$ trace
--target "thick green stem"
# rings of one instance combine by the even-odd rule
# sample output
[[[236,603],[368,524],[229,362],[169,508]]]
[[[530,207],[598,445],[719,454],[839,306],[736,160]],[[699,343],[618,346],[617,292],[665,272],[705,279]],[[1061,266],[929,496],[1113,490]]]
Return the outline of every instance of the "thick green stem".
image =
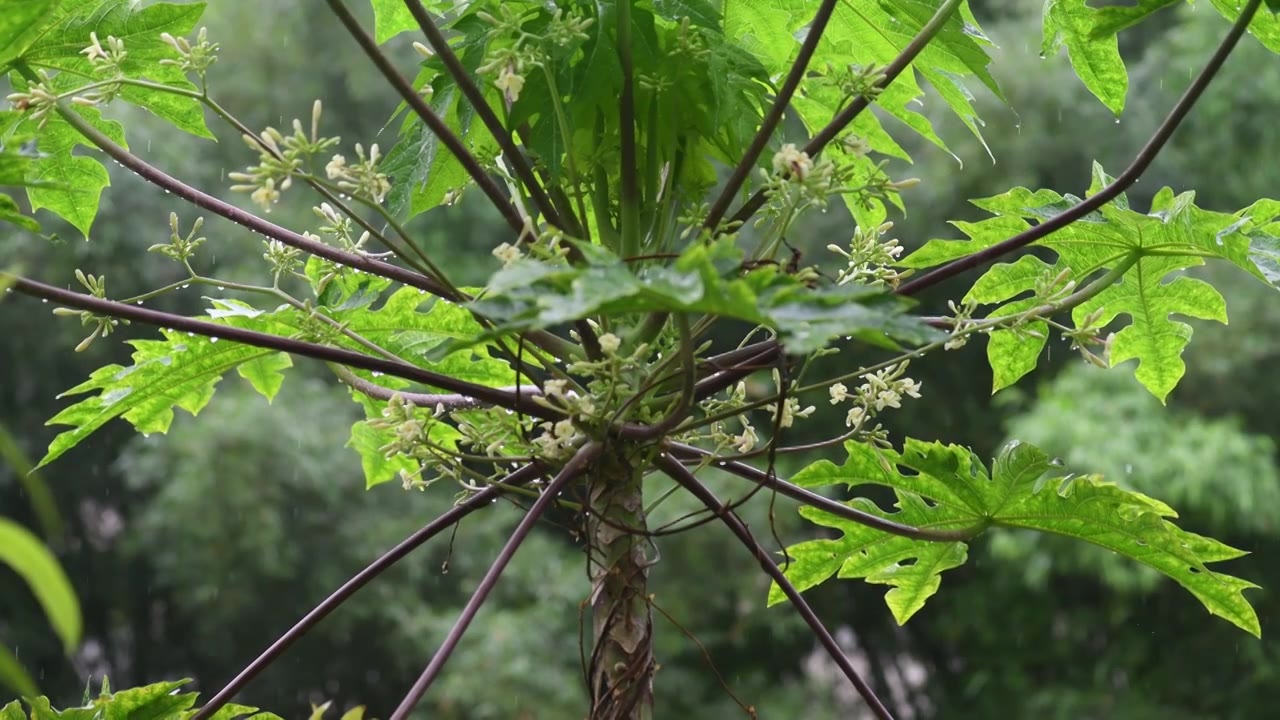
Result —
[[[588,523],[594,648],[590,668],[592,702],[590,720],[651,720],[653,708],[653,678],[656,668],[653,651],[653,624],[647,593],[648,568],[652,562],[646,557],[644,532],[647,526],[642,491],[642,474],[639,469],[646,464],[627,456],[627,446],[607,450],[592,475],[588,486],[590,510]]]

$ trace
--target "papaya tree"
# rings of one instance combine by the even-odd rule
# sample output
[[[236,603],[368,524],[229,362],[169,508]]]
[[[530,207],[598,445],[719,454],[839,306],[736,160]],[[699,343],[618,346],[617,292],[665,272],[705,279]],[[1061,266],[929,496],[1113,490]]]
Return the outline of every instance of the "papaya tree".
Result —
[[[1227,21],[1221,43],[1128,166],[1113,176],[1096,164],[1081,195],[1017,187],[972,201],[987,217],[953,223],[964,238],[899,241],[890,218],[921,179],[898,175],[906,135],[947,148],[919,107],[923,97],[944,106],[985,144],[970,92],[1002,93],[987,67],[992,46],[964,0],[623,0],[373,0],[374,28],[364,27],[342,0],[325,5],[402,101],[391,113],[394,146],[326,135],[323,97],[287,128],[251,128],[218,99],[217,58],[227,40],[198,29],[203,2],[138,4],[121,0],[0,0],[0,59],[13,89],[0,120],[0,184],[25,187],[27,206],[0,195],[0,218],[34,234],[42,208],[90,238],[110,160],[193,207],[167,219],[167,240],[150,247],[182,268],[184,279],[135,297],[111,297],[105,277],[78,269],[76,290],[14,270],[0,274],[9,292],[43,300],[87,328],[80,349],[129,325],[156,328],[132,344],[132,364],[103,366],[66,394],[79,397],[49,421],[63,427],[39,465],[51,463],[116,417],[145,434],[166,432],[177,408],[198,414],[233,370],[268,400],[283,390],[294,356],[322,361],[364,411],[348,442],[361,459],[367,487],[395,481],[409,491],[456,494],[455,505],[350,579],[203,704],[160,685],[97,699],[200,720],[246,713],[231,698],[334,608],[423,543],[503,498],[528,508],[448,632],[423,653],[424,670],[390,717],[407,718],[440,675],[524,540],[549,509],[572,519],[589,572],[581,594],[591,636],[583,643],[584,683],[592,720],[650,718],[661,684],[648,579],[660,566],[662,537],[713,522],[737,539],[772,583],[763,603],[792,605],[875,718],[894,716],[805,599],[803,591],[838,577],[889,586],[884,602],[898,624],[917,614],[980,535],[1019,528],[1073,538],[1130,558],[1182,585],[1208,612],[1257,637],[1261,623],[1243,592],[1257,586],[1209,567],[1245,552],[1180,528],[1169,505],[1089,473],[1072,473],[1036,446],[1014,441],[989,460],[943,438],[893,437],[881,422],[904,402],[928,402],[910,367],[920,357],[985,344],[996,392],[1030,374],[1055,334],[1091,365],[1133,364],[1135,378],[1162,402],[1179,382],[1192,329],[1174,315],[1227,322],[1222,295],[1187,271],[1207,262],[1228,263],[1263,284],[1280,280],[1280,200],[1262,199],[1232,214],[1199,208],[1191,190],[1160,189],[1147,209],[1131,207],[1126,196],[1247,34],[1280,53],[1276,1],[1213,2]],[[1066,49],[1080,80],[1119,117],[1129,82],[1116,37],[1172,3],[1097,8],[1066,0],[1045,5],[1043,53]],[[212,137],[207,121],[229,124],[247,143],[246,167],[226,177],[244,207],[182,182],[129,148],[130,132],[107,107],[125,102],[142,108],[200,140]],[[458,201],[463,192],[486,197],[508,232],[483,287],[458,286],[449,259],[414,237],[406,221]],[[210,275],[207,216],[221,217],[261,235],[259,282]],[[794,499],[823,537],[784,547],[740,519],[739,506],[777,496]],[[846,207],[855,223],[816,258],[791,244],[815,214]],[[817,442],[788,442],[788,434],[821,404],[837,407],[845,421]],[[288,229],[268,219],[284,194],[311,193],[315,225]],[[986,270],[942,308],[921,308],[913,297],[977,268]],[[696,499],[703,510],[668,527],[649,523],[654,508],[677,492]],[[192,318],[146,307],[153,298],[196,289],[208,310]],[[711,473],[738,481],[742,490],[722,499],[703,480]],[[786,479],[778,475],[778,458],[795,455],[812,461]],[[159,230],[164,218],[138,218],[138,233]],[[394,51],[411,37],[417,65]],[[841,464],[820,458],[831,447],[844,450]]]

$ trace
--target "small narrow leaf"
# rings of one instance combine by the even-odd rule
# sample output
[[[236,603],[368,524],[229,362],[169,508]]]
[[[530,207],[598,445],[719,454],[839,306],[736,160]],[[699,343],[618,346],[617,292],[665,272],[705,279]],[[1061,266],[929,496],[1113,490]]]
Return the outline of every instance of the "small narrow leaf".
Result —
[[[0,687],[7,687],[19,696],[30,697],[38,696],[39,690],[34,680],[11,650],[4,645],[0,645]],[[14,701],[0,709],[0,720],[27,720],[27,716],[23,713],[19,701]]]
[[[82,631],[82,621],[79,602],[69,580],[56,558],[38,538],[25,528],[10,520],[0,517],[0,563],[7,565],[27,583],[62,642],[64,652],[71,654],[79,644]]]
[[[1090,34],[1091,39],[1101,38],[1117,34],[1139,24],[1161,10],[1181,4],[1181,0],[1140,0],[1137,5],[1116,5],[1092,9],[1093,15],[1093,28]]]

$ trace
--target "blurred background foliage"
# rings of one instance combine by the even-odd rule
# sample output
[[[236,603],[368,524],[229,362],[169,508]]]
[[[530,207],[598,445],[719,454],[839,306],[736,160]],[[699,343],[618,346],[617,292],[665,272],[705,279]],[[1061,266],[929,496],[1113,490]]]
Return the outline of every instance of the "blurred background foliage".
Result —
[[[0,567],[0,635],[43,691],[65,705],[77,702],[87,677],[108,674],[116,688],[187,675],[211,693],[349,575],[439,512],[452,500],[445,488],[414,495],[389,485],[364,493],[355,454],[343,447],[358,407],[321,367],[301,363],[271,407],[231,378],[199,418],[180,417],[168,437],[137,437],[118,423],[44,471],[66,525],[50,542],[75,584],[84,612],[84,641],[69,659],[18,575]],[[970,563],[947,578],[941,596],[905,628],[894,626],[875,587],[834,582],[813,591],[813,602],[904,718],[1252,718],[1269,716],[1280,691],[1280,646],[1268,635],[1258,642],[1207,616],[1187,593],[1097,549],[1003,533],[974,546]],[[1077,472],[1094,472],[1165,500],[1181,512],[1187,527],[1255,552],[1230,570],[1263,586],[1252,595],[1265,624],[1280,616],[1280,486],[1276,463],[1280,392],[1267,373],[1280,345],[1275,293],[1256,283],[1233,283],[1229,268],[1201,269],[1227,297],[1231,328],[1196,322],[1186,378],[1163,409],[1133,382],[1130,369],[1092,371],[1056,342],[1040,373],[992,399],[982,344],[917,363],[927,397],[892,416],[893,433],[970,445],[987,457],[1010,438],[1040,444]],[[974,8],[998,48],[993,69],[1013,107],[976,98],[993,158],[941,111],[933,119],[961,161],[931,147],[912,148],[922,185],[911,192],[895,233],[912,247],[932,237],[956,237],[945,222],[980,216],[967,201],[1020,185],[1080,193],[1094,158],[1116,174],[1132,156],[1226,29],[1221,17],[1203,5],[1167,11],[1121,38],[1132,76],[1127,111],[1119,123],[1074,78],[1064,57],[1039,58],[1040,4],[1026,0],[986,0]],[[659,717],[744,717],[684,632],[695,634],[731,691],[766,718],[848,718],[858,706],[791,612],[764,608],[765,583],[741,548],[713,525],[667,540],[653,582],[657,602],[680,626],[659,618]],[[427,659],[519,516],[507,505],[466,520],[456,534],[414,555],[337,612],[246,691],[240,700],[299,717],[312,700],[365,705],[384,718]],[[523,549],[419,716],[465,720],[578,717],[582,708],[577,607],[587,586],[574,536],[552,521]],[[213,4],[206,23],[227,50],[213,75],[213,95],[253,127],[286,127],[323,97],[327,132],[343,135],[344,147],[395,138],[383,126],[395,101],[336,23],[306,0]],[[1273,158],[1280,156],[1280,73],[1257,71],[1275,57],[1247,40],[1129,200],[1141,208],[1161,185],[1197,189],[1203,207],[1230,211],[1280,190]],[[175,281],[177,269],[144,248],[165,240],[171,209],[188,225],[197,213],[125,172],[116,172],[90,243],[0,232],[0,257],[70,286],[74,267],[106,275],[117,298]],[[63,403],[54,397],[102,364],[127,361],[128,348],[112,340],[72,354],[82,328],[15,297],[0,306],[0,423],[14,431],[27,454],[38,456],[56,431],[42,425]],[[135,152],[198,187],[227,197],[225,174],[253,161],[240,139],[219,126],[219,144],[192,140],[134,112]],[[489,252],[503,234],[475,194],[410,225],[425,247],[449,261],[459,283],[478,283],[496,266]],[[261,245],[253,234],[210,218],[201,273],[262,281]],[[851,231],[847,213],[816,216],[790,240],[813,259]],[[0,514],[36,529],[40,522],[13,471],[0,468]],[[298,190],[271,217],[296,229],[314,229],[308,197]],[[777,534],[788,543],[811,532],[781,499],[775,511]],[[842,421],[818,401],[820,417],[790,432],[795,442]],[[165,309],[196,313],[204,301],[195,290],[154,301]],[[966,286],[958,279],[922,301],[935,309]],[[766,528],[771,508],[762,498],[747,513],[754,527]],[[675,501],[663,506],[659,523],[691,508]],[[746,489],[720,478],[722,495]]]

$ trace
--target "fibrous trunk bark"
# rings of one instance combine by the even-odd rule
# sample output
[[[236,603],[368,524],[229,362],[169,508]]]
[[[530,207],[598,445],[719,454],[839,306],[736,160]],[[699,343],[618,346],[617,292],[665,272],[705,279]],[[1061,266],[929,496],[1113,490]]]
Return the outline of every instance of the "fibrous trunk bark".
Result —
[[[641,472],[620,451],[602,457],[590,480],[589,489],[588,547],[592,588],[591,600],[594,644],[589,671],[591,686],[591,720],[652,720],[654,660],[652,642],[652,618],[647,593],[648,559]]]

